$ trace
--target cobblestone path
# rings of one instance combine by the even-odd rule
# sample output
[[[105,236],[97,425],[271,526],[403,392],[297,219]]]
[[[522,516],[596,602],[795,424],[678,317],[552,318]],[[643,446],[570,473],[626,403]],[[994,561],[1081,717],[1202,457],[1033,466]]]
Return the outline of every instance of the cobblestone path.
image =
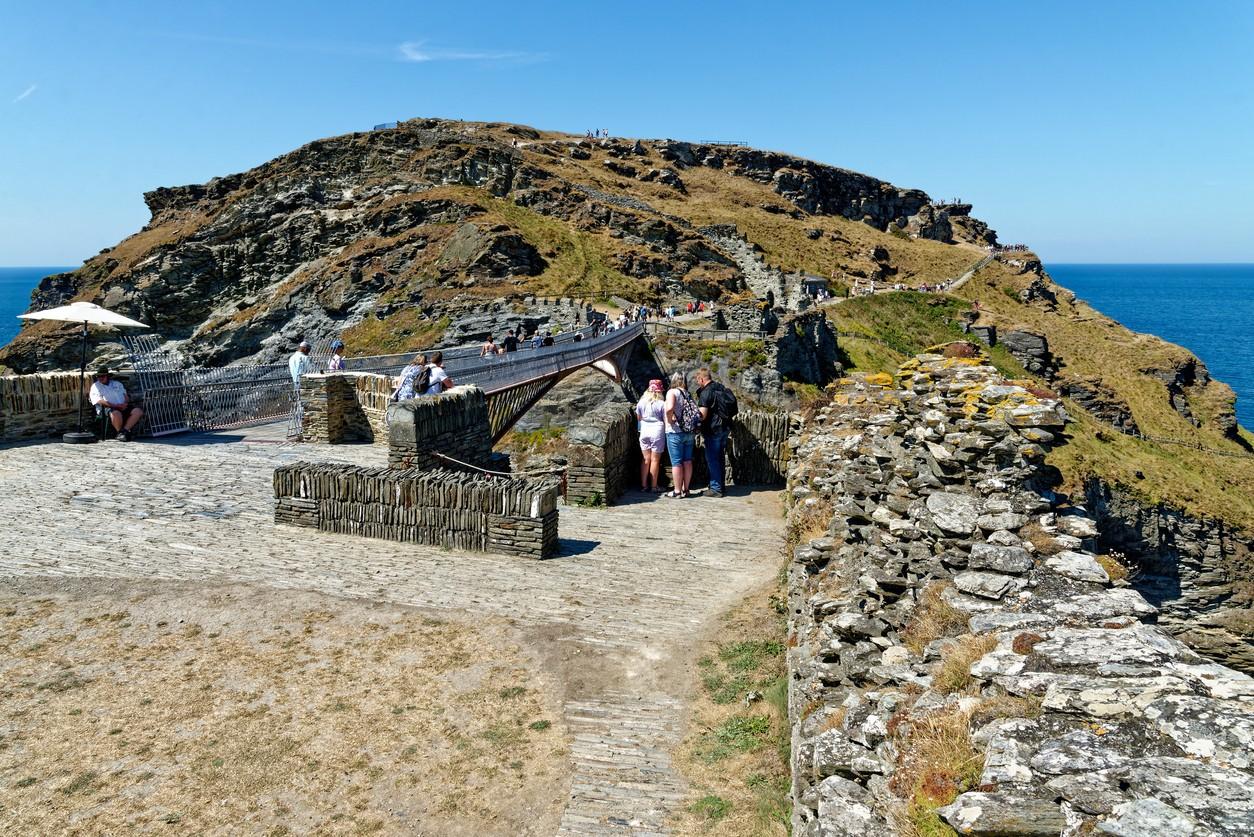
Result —
[[[610,509],[561,508],[561,557],[543,562],[394,543],[274,525],[271,473],[277,464],[304,459],[380,464],[386,454],[376,446],[279,445],[265,430],[79,447],[50,444],[0,447],[0,518],[6,521],[0,576],[67,576],[247,583],[511,618],[553,647],[544,651],[570,673],[565,714],[572,734],[573,783],[560,834],[664,834],[666,818],[684,796],[683,782],[670,765],[670,750],[682,736],[686,692],[690,686],[695,641],[714,627],[716,615],[772,576],[779,566],[782,531],[777,492],[675,501],[637,495]]]

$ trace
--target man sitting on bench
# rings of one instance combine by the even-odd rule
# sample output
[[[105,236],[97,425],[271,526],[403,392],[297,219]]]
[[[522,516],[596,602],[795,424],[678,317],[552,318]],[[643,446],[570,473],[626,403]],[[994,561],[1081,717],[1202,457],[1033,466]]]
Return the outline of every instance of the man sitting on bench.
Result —
[[[90,401],[96,408],[99,415],[107,416],[116,432],[120,441],[127,442],[131,440],[131,432],[143,415],[142,409],[131,404],[125,386],[121,381],[113,380],[107,368],[99,368],[96,374],[96,380],[91,386],[89,395]]]

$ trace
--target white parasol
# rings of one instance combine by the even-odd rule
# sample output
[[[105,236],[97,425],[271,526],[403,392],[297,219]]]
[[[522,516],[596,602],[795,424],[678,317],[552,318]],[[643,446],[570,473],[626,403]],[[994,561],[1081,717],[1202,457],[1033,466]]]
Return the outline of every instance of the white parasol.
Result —
[[[111,311],[92,303],[79,301],[51,309],[19,315],[19,318],[27,320],[43,320],[82,323],[82,340],[80,374],[80,389],[85,383],[85,372],[87,360],[87,347],[88,325],[123,327],[148,328],[147,325]],[[83,405],[80,397],[78,427],[77,432],[64,434],[63,440],[70,443],[95,442],[95,435],[83,431]]]

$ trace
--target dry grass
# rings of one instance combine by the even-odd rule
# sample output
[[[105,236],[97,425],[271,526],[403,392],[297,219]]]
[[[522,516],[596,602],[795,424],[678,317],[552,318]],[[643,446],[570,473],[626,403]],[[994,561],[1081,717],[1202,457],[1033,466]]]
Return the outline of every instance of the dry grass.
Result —
[[[1129,567],[1113,555],[1109,554],[1099,554],[1094,556],[1095,560],[1106,572],[1112,582],[1126,580],[1131,576],[1131,571]]]
[[[976,729],[994,720],[1009,718],[1038,718],[1042,710],[1042,698],[1037,696],[1018,697],[1007,695],[984,697],[971,714],[971,728]]]
[[[0,603],[0,640],[9,651],[0,662],[2,672],[0,762],[4,816],[10,833],[136,834],[177,823],[185,834],[235,830],[276,833],[362,833],[406,830],[417,824],[441,834],[552,833],[566,792],[564,731],[553,684],[528,671],[528,660],[502,627],[481,622],[473,627],[434,619],[410,610],[335,601],[321,596],[244,588],[157,588],[131,585],[83,595],[25,596],[8,592]]]
[[[998,641],[992,634],[974,635],[967,634],[958,638],[956,644],[946,650],[943,654],[933,678],[933,688],[942,693],[956,693],[968,690],[974,682],[969,670],[973,664],[996,647]]]
[[[1054,535],[1044,530],[1038,520],[1032,520],[1019,530],[1019,536],[1034,546],[1037,555],[1048,556],[1064,551],[1064,547],[1058,542]]]
[[[684,813],[672,824],[677,835],[720,835],[724,837],[780,837],[787,834],[791,808],[789,800],[789,729],[786,707],[787,685],[784,656],[784,624],[777,607],[779,592],[769,588],[750,597],[726,616],[718,633],[719,643],[706,642],[699,668],[701,685],[691,710],[690,733],[681,747],[675,763],[689,782],[691,799]],[[745,699],[752,692],[762,696],[746,706]]]
[[[834,513],[830,501],[825,499],[809,498],[814,502],[802,501],[790,508],[787,519],[787,541],[790,547],[826,535]]]
[[[942,597],[944,590],[952,584],[947,581],[934,581],[926,586],[921,593],[915,610],[903,633],[903,643],[916,654],[921,654],[924,648],[934,640],[954,634],[967,626],[968,618],[966,614],[945,602]]]
[[[970,715],[954,709],[934,712],[911,720],[910,724],[900,726],[897,739],[900,756],[890,786],[904,802],[896,817],[899,832],[906,837],[928,837],[952,833],[939,819],[934,810],[950,803],[960,794],[976,786],[982,771],[983,757],[971,739]]]

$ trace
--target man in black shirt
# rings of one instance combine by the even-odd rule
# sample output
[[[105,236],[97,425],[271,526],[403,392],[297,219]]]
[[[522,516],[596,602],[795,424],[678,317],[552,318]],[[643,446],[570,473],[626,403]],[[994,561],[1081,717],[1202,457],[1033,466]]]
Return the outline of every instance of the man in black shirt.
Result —
[[[507,353],[513,352],[517,351],[519,344],[518,338],[517,338],[513,329],[509,329],[502,341],[502,345]]]
[[[706,496],[718,498],[724,496],[725,462],[725,451],[731,423],[729,417],[725,415],[720,392],[722,385],[713,381],[709,368],[701,368],[696,373],[695,380],[697,385],[698,405],[702,417],[701,430],[703,436],[705,453],[709,474],[709,484]]]

